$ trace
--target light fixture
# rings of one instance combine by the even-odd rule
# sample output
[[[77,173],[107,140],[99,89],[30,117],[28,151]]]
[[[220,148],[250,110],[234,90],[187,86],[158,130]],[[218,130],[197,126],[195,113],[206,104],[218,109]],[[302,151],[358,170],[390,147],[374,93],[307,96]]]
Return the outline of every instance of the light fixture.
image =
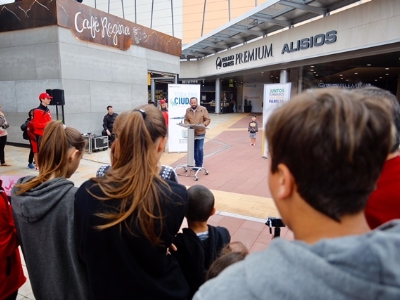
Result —
[[[356,72],[353,74],[357,75],[359,73]]]
[[[367,66],[371,66],[371,64],[367,64]]]
[[[385,68],[385,70],[389,70],[389,68]]]
[[[385,74],[386,76],[390,74]]]

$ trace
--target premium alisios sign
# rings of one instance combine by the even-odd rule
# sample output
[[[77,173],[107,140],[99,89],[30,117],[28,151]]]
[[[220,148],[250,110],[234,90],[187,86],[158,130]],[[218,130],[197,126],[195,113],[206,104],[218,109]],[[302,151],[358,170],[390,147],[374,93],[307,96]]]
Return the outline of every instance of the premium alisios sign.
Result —
[[[269,46],[265,45],[241,52],[223,57],[217,57],[216,62],[216,69],[220,69],[244,63],[265,59],[274,56],[272,51],[273,47],[271,43]],[[331,44],[337,41],[337,30],[332,30],[324,34],[317,34],[317,35],[301,39],[294,42],[285,43],[282,48],[281,54],[293,52],[321,46],[325,44]]]

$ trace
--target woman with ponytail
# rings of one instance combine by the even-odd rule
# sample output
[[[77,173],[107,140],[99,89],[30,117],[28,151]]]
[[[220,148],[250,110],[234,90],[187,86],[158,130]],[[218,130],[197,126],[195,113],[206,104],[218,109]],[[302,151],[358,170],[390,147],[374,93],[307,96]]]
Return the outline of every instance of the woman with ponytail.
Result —
[[[114,123],[117,128],[116,137],[111,150],[112,167],[101,177],[93,178],[84,183],[76,193],[75,206],[75,237],[79,255],[86,266],[89,282],[89,299],[186,299],[189,292],[187,284],[175,258],[169,254],[168,250],[182,223],[187,207],[187,192],[185,187],[177,183],[159,177],[160,166],[159,162],[167,139],[167,128],[161,111],[152,105],[147,105],[119,115]]]
[[[40,167],[38,176],[34,177],[30,176],[19,179],[12,191],[12,205],[17,231],[28,270],[33,292],[36,299],[87,299],[87,282],[85,270],[79,261],[74,241],[73,229],[74,215],[74,196],[77,189],[72,181],[68,180],[78,167],[85,148],[85,141],[79,131],[73,128],[64,126],[61,122],[51,121],[45,128],[41,146],[36,163]]]

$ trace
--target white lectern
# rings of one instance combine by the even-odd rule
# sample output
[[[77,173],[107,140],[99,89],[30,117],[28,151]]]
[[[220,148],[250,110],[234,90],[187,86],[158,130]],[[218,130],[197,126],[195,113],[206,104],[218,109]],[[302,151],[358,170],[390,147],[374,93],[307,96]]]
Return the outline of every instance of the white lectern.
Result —
[[[192,171],[196,171],[195,174],[195,181],[198,181],[198,173],[202,170],[204,170],[205,176],[209,174],[207,170],[203,167],[195,167],[194,154],[194,143],[195,139],[194,130],[197,129],[206,129],[205,125],[187,124],[179,123],[181,124],[176,124],[184,128],[188,128],[187,147],[188,147],[187,156],[187,162],[188,163],[179,165],[175,168],[175,173],[178,169],[183,168],[185,172],[187,172],[189,168],[190,174],[189,172],[190,175]]]

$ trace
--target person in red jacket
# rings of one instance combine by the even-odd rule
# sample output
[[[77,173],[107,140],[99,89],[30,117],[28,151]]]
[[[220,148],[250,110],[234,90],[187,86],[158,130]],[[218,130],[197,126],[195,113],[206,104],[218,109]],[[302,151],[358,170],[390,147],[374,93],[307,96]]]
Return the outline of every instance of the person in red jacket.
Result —
[[[373,229],[391,220],[400,218],[400,195],[398,191],[400,190],[400,105],[398,99],[391,92],[375,87],[367,87],[354,91],[356,92],[374,100],[374,101],[383,103],[392,114],[395,131],[394,143],[390,152],[387,157],[380,176],[376,184],[376,188],[371,194],[365,208],[365,214],[367,222],[371,229]]]
[[[26,278],[23,273],[20,256],[18,248],[18,239],[16,229],[13,218],[11,206],[5,191],[2,189],[2,182],[0,179],[0,299],[11,300],[16,299],[18,290],[25,282]]]
[[[33,112],[33,118],[31,122],[31,125],[29,130],[33,130],[34,140],[31,140],[33,145],[37,147],[33,147],[34,155],[36,163],[36,169],[38,169],[38,163],[37,154],[39,151],[41,139],[43,135],[45,126],[49,123],[52,119],[50,111],[48,107],[53,97],[46,93],[42,93],[38,96],[41,103]],[[29,129],[29,124],[28,127]]]

